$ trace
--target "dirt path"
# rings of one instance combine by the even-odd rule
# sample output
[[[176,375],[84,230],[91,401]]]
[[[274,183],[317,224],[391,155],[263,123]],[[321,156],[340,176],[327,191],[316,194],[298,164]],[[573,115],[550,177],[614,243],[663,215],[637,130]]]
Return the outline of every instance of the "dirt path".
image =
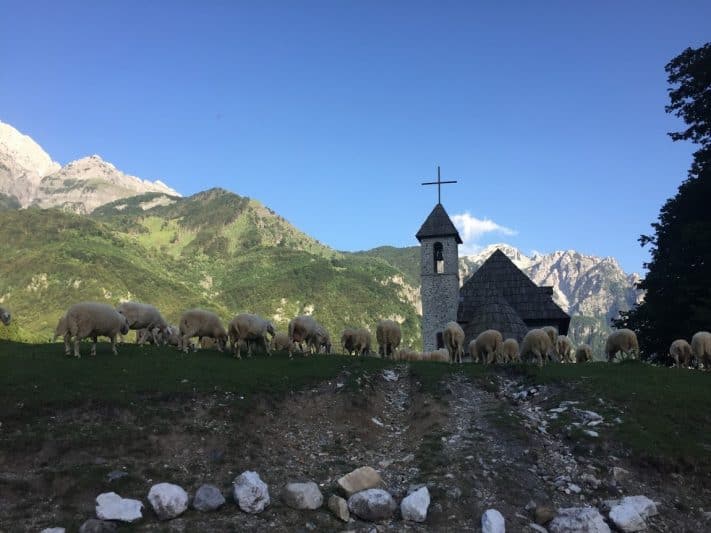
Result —
[[[180,484],[191,494],[204,482],[224,488],[227,496],[232,479],[245,470],[256,470],[269,486],[273,504],[256,517],[240,512],[231,501],[216,513],[203,514],[191,511],[167,524],[157,522],[149,510],[134,531],[372,531],[373,525],[355,520],[345,525],[324,508],[314,512],[293,511],[280,501],[281,487],[292,481],[317,481],[327,500],[340,476],[365,464],[380,470],[387,490],[399,501],[412,488],[425,483],[433,499],[426,524],[403,523],[399,518],[375,526],[377,531],[480,531],[481,514],[488,508],[498,509],[507,520],[507,531],[532,531],[532,502],[552,508],[591,505],[622,495],[642,494],[661,503],[660,516],[649,522],[649,531],[702,531],[707,529],[699,508],[711,500],[707,490],[684,478],[666,476],[630,465],[621,451],[603,437],[615,421],[596,418],[573,403],[565,403],[560,391],[543,387],[529,388],[500,376],[477,382],[454,372],[434,391],[426,391],[406,366],[358,377],[349,374],[278,400],[264,398],[244,417],[234,420],[228,406],[237,399],[228,395],[196,398],[186,403],[167,402],[155,412],[172,411],[171,419],[159,421],[144,413],[139,420],[128,408],[110,413],[77,411],[60,414],[53,420],[58,427],[78,420],[87,427],[119,420],[135,430],[130,439],[119,439],[113,449],[63,449],[48,440],[40,453],[28,458],[19,451],[0,454],[2,511],[0,531],[37,530],[53,525],[77,525],[93,515],[93,496],[111,489],[126,497],[144,498],[153,483],[168,481]],[[125,470],[127,477],[109,482],[107,472]],[[611,473],[615,465],[629,472],[616,481]],[[585,429],[597,432],[598,438],[581,435]]]

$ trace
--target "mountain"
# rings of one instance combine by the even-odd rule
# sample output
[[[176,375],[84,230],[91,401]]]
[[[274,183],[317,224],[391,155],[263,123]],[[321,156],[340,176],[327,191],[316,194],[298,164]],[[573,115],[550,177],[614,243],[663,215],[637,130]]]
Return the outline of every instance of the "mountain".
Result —
[[[337,252],[297,230],[289,222],[258,202],[217,188],[183,198],[155,192],[118,200],[100,207],[89,216],[56,209],[9,210],[0,212],[0,304],[12,308],[16,330],[0,329],[0,335],[27,340],[49,339],[61,313],[71,304],[85,299],[117,303],[128,298],[146,301],[159,306],[170,321],[176,323],[181,311],[194,306],[213,308],[226,321],[239,312],[256,312],[274,321],[278,329],[284,331],[290,318],[302,313],[311,314],[332,332],[335,346],[344,326],[368,326],[372,331],[378,318],[393,318],[402,324],[404,342],[415,347],[419,342],[419,319],[412,303],[414,289],[403,282],[403,274],[384,260]]]
[[[157,192],[175,196],[181,195],[160,181],[153,182],[125,174],[97,155],[82,158],[61,167],[30,137],[21,133],[10,125],[0,122],[0,194],[12,201],[13,198],[22,207],[34,206],[43,208],[59,207],[65,210],[81,213],[89,213],[101,205],[119,199],[151,192]]]

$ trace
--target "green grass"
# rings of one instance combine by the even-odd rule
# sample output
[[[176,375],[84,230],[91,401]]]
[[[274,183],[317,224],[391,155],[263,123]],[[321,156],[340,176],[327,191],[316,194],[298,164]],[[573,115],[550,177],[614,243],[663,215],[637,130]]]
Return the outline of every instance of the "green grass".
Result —
[[[605,408],[598,401],[598,397],[614,411],[621,411],[622,423],[614,426],[612,436],[626,447],[637,461],[663,468],[700,468],[707,469],[711,467],[711,406],[711,374],[681,369],[658,367],[636,362],[626,362],[621,364],[598,363],[583,365],[548,365],[541,369],[527,366],[517,369],[534,383],[561,385],[570,392],[562,400],[579,400],[592,410],[604,415]]]

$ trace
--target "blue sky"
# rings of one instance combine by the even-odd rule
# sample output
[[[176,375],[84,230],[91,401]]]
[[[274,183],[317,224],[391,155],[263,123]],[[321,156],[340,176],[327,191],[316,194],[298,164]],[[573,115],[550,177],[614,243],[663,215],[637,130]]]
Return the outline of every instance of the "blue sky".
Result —
[[[161,179],[185,195],[218,186],[258,199],[310,235],[340,250],[358,250],[386,244],[401,246],[417,244],[414,235],[436,201],[436,190],[418,185],[442,166],[443,178],[460,180],[442,190],[443,205],[469,235],[464,251],[502,240],[529,252],[568,249],[617,258],[627,271],[640,271],[647,254],[636,242],[686,175],[693,146],[672,142],[665,133],[681,127],[678,120],[663,113],[668,96],[664,64],[688,46],[699,46],[710,38],[711,3],[706,1],[660,2],[464,2],[372,1],[42,2],[5,0],[0,38],[0,119],[34,138],[60,164],[95,152],[124,171],[148,179]]]

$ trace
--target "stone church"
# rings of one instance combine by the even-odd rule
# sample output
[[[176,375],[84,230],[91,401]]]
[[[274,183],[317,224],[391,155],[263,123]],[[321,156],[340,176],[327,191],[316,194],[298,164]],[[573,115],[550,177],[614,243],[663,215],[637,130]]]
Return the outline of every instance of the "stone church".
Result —
[[[552,299],[553,287],[539,287],[500,250],[495,251],[476,272],[460,287],[458,253],[458,246],[463,241],[441,203],[437,203],[415,236],[421,244],[421,287],[423,347],[425,351],[432,351],[443,346],[442,332],[447,322],[456,321],[461,325],[466,335],[465,346],[480,333],[488,329],[495,329],[501,332],[504,338],[514,338],[520,343],[528,330],[549,325],[556,327],[560,334],[567,334],[571,318]]]

